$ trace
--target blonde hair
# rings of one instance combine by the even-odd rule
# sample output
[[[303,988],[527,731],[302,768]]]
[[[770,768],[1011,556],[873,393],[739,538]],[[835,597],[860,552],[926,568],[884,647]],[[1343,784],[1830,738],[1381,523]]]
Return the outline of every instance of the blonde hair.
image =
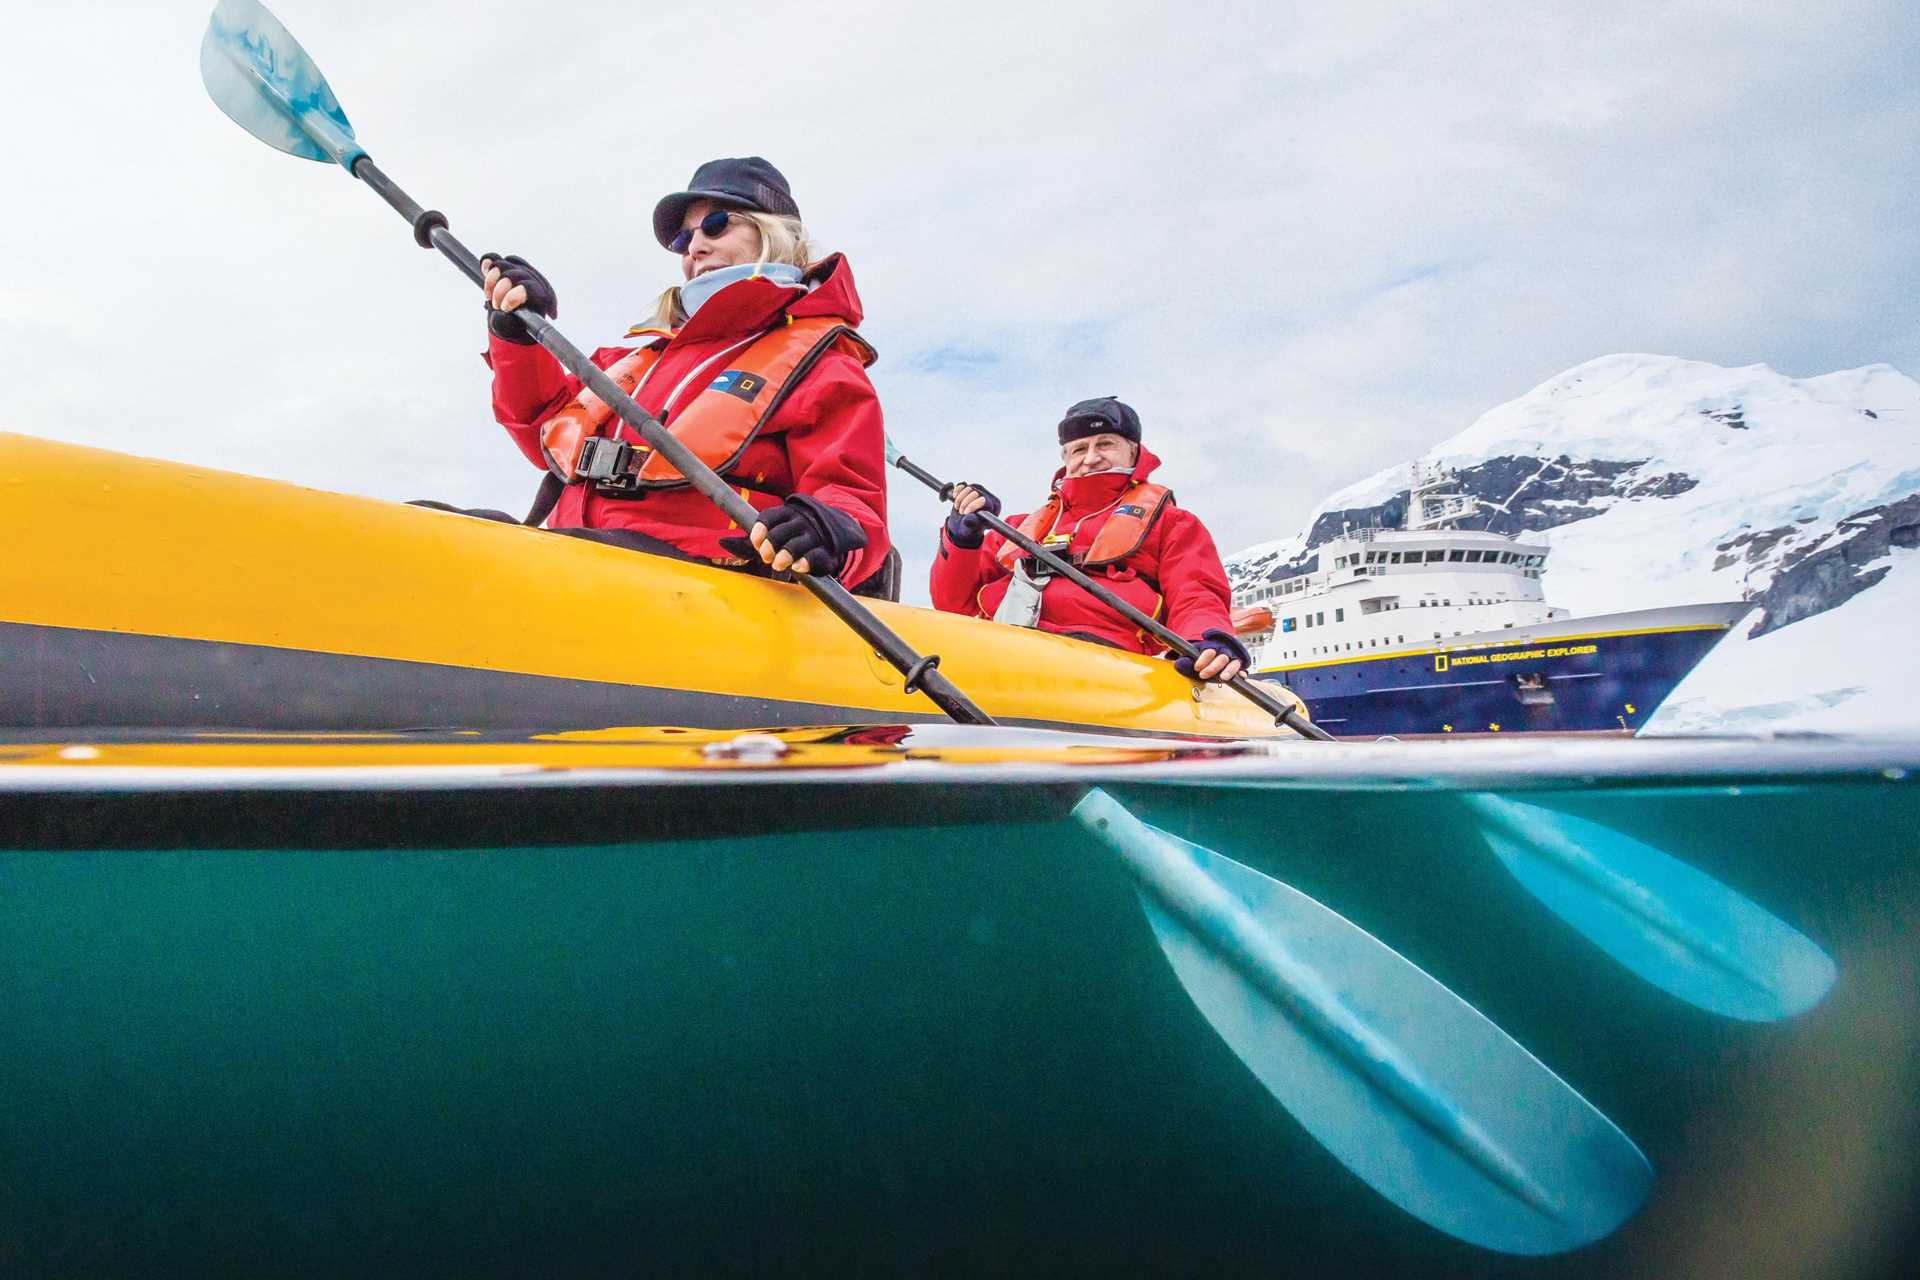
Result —
[[[814,251],[803,224],[798,218],[771,214],[756,210],[728,208],[728,212],[751,223],[756,231],[761,244],[757,265],[763,267],[771,263],[789,264],[805,271],[815,262]],[[657,300],[651,324],[656,328],[676,329],[686,322],[687,316],[681,304],[680,286],[673,286],[664,291]]]

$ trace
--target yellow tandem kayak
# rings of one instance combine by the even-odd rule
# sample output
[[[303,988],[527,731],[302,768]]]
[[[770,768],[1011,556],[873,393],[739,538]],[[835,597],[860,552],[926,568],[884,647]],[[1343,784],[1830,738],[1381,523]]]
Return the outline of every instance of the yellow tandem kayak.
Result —
[[[105,726],[333,730],[414,728],[545,729],[647,724],[739,728],[803,724],[903,723],[941,719],[940,711],[798,586],[468,517],[0,432],[8,553],[0,562],[0,727],[33,729]],[[1037,632],[881,601],[870,608],[918,652],[941,655],[943,673],[1005,724],[1205,737],[1292,736],[1224,687],[1196,687],[1164,662]]]

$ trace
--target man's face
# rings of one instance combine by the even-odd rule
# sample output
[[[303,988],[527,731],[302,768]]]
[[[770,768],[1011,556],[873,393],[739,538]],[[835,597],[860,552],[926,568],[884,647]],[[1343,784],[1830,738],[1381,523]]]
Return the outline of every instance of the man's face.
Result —
[[[1131,469],[1137,458],[1138,445],[1115,433],[1105,432],[1072,440],[1061,448],[1061,455],[1068,477],[1077,477],[1099,472],[1120,469]]]

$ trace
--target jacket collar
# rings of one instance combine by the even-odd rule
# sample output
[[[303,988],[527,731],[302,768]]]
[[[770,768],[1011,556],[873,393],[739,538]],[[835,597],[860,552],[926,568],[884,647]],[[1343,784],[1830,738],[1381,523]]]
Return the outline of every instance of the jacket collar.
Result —
[[[845,256],[834,253],[806,271],[801,286],[784,286],[762,277],[735,282],[713,295],[674,336],[677,340],[690,341],[733,337],[771,327],[789,314],[795,317],[836,316],[857,327],[864,315]]]

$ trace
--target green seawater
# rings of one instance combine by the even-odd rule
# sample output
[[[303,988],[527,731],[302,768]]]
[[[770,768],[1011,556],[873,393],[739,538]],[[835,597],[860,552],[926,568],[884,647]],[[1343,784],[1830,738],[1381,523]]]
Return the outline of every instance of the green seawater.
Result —
[[[1213,1032],[1170,971],[1121,866],[1068,822],[972,825],[801,833],[754,839],[540,847],[518,832],[480,849],[0,851],[0,1275],[824,1273],[1861,1276],[1907,1273],[1920,1151],[1920,789],[1909,783],[1807,780],[1761,787],[1529,791],[1525,799],[1613,825],[1737,889],[1819,942],[1839,965],[1835,990],[1811,1012],[1778,1024],[1741,1023],[1697,1010],[1635,978],[1545,909],[1492,858],[1464,806],[1440,790],[1111,788],[1151,822],[1285,880],[1387,942],[1507,1030],[1639,1143],[1657,1173],[1647,1205],[1610,1238],[1573,1254],[1535,1260],[1492,1254],[1435,1232],[1376,1195],[1308,1136]]]

